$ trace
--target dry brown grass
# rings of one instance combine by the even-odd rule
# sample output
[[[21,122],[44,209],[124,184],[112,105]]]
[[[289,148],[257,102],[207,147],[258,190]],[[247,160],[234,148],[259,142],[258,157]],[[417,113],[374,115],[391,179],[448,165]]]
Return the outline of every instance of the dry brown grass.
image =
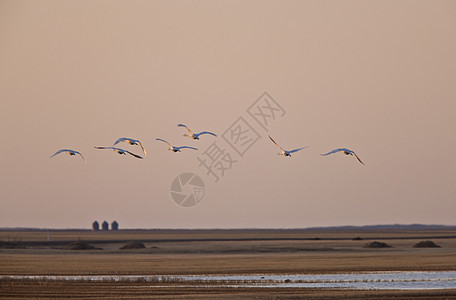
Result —
[[[432,237],[456,234],[452,232],[433,231],[429,232],[327,232],[271,231],[246,232],[238,231],[182,231],[151,231],[87,232],[59,231],[58,236],[51,233],[51,237],[70,242],[79,239],[94,241],[93,245],[105,250],[74,251],[54,248],[44,245],[22,249],[0,249],[0,274],[19,275],[168,275],[191,274],[258,274],[339,273],[369,271],[433,271],[456,270],[456,239],[437,239]],[[212,298],[216,299],[227,298],[302,298],[319,299],[334,298],[351,299],[371,297],[378,298],[390,298],[398,296],[413,299],[418,297],[448,299],[454,296],[455,291],[351,291],[280,288],[262,289],[254,288],[186,287],[178,284],[174,287],[158,287],[156,283],[99,283],[29,280],[1,280],[0,294],[3,298],[62,297],[77,295],[90,298]],[[147,249],[129,250],[118,250],[125,243],[113,242],[121,240],[155,240],[145,243]],[[10,236],[21,237],[21,241],[38,241],[43,232],[8,232]],[[385,241],[394,248],[370,249],[362,248],[368,238],[374,238],[380,241]],[[424,236],[442,246],[442,248],[413,248]],[[299,237],[320,238],[320,240],[285,240]],[[358,235],[364,240],[351,240]],[[225,241],[215,240],[221,238],[233,239]],[[200,241],[185,241],[190,239],[200,239]],[[259,240],[245,240],[252,237]]]
[[[50,241],[57,241],[94,240],[155,240],[178,239],[207,239],[226,238],[224,239],[253,238],[257,239],[266,238],[306,238],[310,239],[321,238],[340,238],[351,239],[357,237],[368,239],[373,239],[411,237],[456,236],[455,230],[390,230],[386,231],[376,230],[342,230],[338,231],[322,230],[295,229],[291,230],[239,230],[129,230],[107,231],[73,230],[50,230]],[[0,241],[14,240],[27,241],[47,241],[47,236],[46,230],[35,231],[11,230],[0,230]]]
[[[0,273],[15,275],[93,275],[116,274],[149,275],[172,274],[214,274],[221,273],[225,274],[270,273],[331,273],[373,271],[423,271],[456,270],[456,254],[432,252],[386,252],[361,251],[354,253],[316,253],[312,252],[298,253],[202,254],[133,254],[75,253],[20,254],[8,253],[0,254]]]
[[[408,291],[379,291],[345,290],[308,289],[286,288],[274,288],[208,287],[203,285],[187,286],[168,284],[167,285],[136,282],[132,283],[124,282],[120,283],[79,281],[44,281],[22,280],[10,280],[8,281],[0,281],[0,297],[9,299],[18,298],[26,299],[35,298],[52,298],[116,299],[233,299],[398,299],[452,299],[456,298],[456,292],[452,290]]]
[[[311,232],[295,230],[274,230],[242,231],[238,230],[190,231],[144,231],[92,232],[58,231],[60,241],[72,242],[77,238],[83,237],[96,243],[90,243],[105,250],[89,251],[76,251],[64,250],[66,244],[52,247],[62,249],[54,249],[44,244],[24,249],[0,249],[0,274],[146,274],[241,273],[320,273],[390,270],[456,270],[456,239],[433,239],[431,238],[454,234],[454,232],[440,231],[424,232],[420,231],[364,232]],[[380,249],[363,249],[367,237],[378,238],[380,234],[394,248]],[[155,240],[146,244],[147,249],[118,250],[124,243],[120,240]],[[439,248],[418,249],[413,247],[424,235],[443,247]],[[12,236],[21,236],[23,242],[38,240],[42,232],[19,232],[7,232]],[[286,238],[312,237],[319,235],[320,240],[282,240]],[[365,240],[351,240],[359,235]],[[233,240],[221,241],[216,239],[228,238]],[[187,241],[191,239],[199,239],[202,241]],[[270,240],[278,237],[281,240]],[[247,240],[253,238],[260,240]]]

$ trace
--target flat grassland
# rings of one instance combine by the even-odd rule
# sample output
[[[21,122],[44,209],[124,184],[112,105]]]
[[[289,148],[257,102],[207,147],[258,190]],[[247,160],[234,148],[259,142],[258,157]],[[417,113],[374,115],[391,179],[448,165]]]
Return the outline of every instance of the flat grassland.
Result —
[[[5,230],[0,232],[0,275],[170,275],[203,274],[287,274],[338,273],[384,271],[456,271],[456,231],[440,229],[430,230],[302,230],[295,229],[282,230],[127,230],[94,232],[86,230],[51,230],[47,242],[47,232],[43,230]],[[268,299],[275,298],[346,299],[377,298],[382,299],[398,297],[411,299],[422,298],[445,299],[456,298],[456,288],[451,290],[403,291],[373,291],[290,288],[254,288],[212,287],[206,283],[173,281],[165,283],[159,282],[106,282],[33,279],[0,279],[0,298],[61,298],[65,297],[106,299],[125,298],[155,298],[212,299],[233,298]],[[68,250],[67,245],[75,241],[83,241],[102,250]],[[141,241],[147,248],[124,250],[118,249],[129,241]],[[440,248],[413,248],[414,244],[428,239],[441,246]],[[365,243],[379,241],[387,243],[391,248],[364,248]]]

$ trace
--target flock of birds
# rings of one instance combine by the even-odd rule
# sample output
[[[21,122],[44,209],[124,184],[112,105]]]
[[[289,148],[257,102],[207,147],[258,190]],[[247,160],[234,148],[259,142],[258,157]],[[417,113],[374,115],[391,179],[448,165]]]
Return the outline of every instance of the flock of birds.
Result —
[[[124,149],[116,147],[115,146],[121,142],[125,142],[131,145],[139,145],[145,157],[146,151],[142,144],[139,140],[130,138],[123,137],[116,140],[116,142],[111,146],[106,147],[100,146],[95,146],[96,149],[109,149],[114,151],[120,154],[124,155],[128,154],[134,157],[139,159],[143,159],[143,157]],[[198,133],[194,133],[189,127],[183,124],[179,124],[176,126],[187,128],[188,134],[183,135],[194,140],[199,140],[199,137],[206,134],[211,135],[216,137],[217,135],[211,132],[207,131],[203,131]],[[364,164],[355,152],[346,148],[338,148],[326,153],[320,155],[325,156],[335,153],[340,152],[346,155],[350,155],[355,156],[360,163],[364,165]],[[269,135],[270,140],[282,151],[277,155],[281,155],[291,157],[291,154],[307,148],[308,146],[291,150],[285,150]],[[165,143],[169,146],[168,150],[175,152],[181,152],[181,149],[185,149],[198,150],[198,149],[193,147],[187,146],[174,146],[165,140],[160,138],[156,138],[157,141],[160,141]],[[79,155],[87,165],[87,162],[84,157],[80,152],[74,150],[68,149],[61,149],[51,156],[51,158],[61,153],[66,153],[70,155]]]
[[[324,154],[320,154],[323,156],[326,156],[334,153],[341,152],[345,154],[346,155],[352,155],[356,157],[360,163],[364,165],[364,164],[354,151],[350,150],[346,148],[338,148]],[[288,150],[285,150],[277,144],[275,140],[269,135],[269,137],[274,144],[281,150],[281,153],[278,153],[278,155],[282,155],[291,157],[291,153],[293,153],[304,149],[308,147],[308,146],[292,150],[286,151]]]

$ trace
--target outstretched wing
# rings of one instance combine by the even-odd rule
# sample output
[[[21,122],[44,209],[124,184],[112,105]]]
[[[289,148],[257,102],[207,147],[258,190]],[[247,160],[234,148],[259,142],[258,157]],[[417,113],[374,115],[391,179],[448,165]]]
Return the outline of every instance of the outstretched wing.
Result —
[[[364,165],[364,164],[361,160],[357,155],[355,152],[352,152],[354,156],[358,159],[358,161]]]
[[[66,149],[61,149],[51,156],[51,158],[59,154],[59,153],[66,152],[74,154],[76,154],[80,155],[84,162],[87,164],[87,162],[84,157],[80,152],[74,150]]]
[[[307,146],[300,148],[288,151],[288,153],[293,153],[304,149],[309,147],[310,146]]]
[[[190,135],[193,135],[193,133],[186,125],[182,124],[179,124],[176,126],[181,127],[185,127],[188,131]]]
[[[106,147],[96,146],[93,148],[100,149],[114,149],[114,150],[118,148],[112,147]]]
[[[164,140],[159,138],[156,138],[156,140],[164,142],[169,145],[169,147],[173,148],[171,147],[173,147],[171,144]]]
[[[51,158],[63,152],[67,152],[70,150],[66,149],[63,149],[59,150],[50,157]]]
[[[144,158],[131,152],[126,150],[123,151],[126,152],[131,155],[137,158],[142,159]]]
[[[84,157],[81,153],[77,151],[72,151],[75,153],[79,155],[80,155],[83,160],[86,165],[87,163],[87,162]]]
[[[269,135],[268,135],[271,140],[281,151],[286,152],[284,149],[279,146],[273,138]]]
[[[175,147],[178,149],[184,149],[185,148],[195,150],[199,150],[197,148],[186,146],[182,146],[180,147]]]
[[[203,131],[201,132],[195,135],[197,135],[198,136],[206,134],[208,134],[212,135],[216,137],[217,135],[211,132],[205,131]]]
[[[146,154],[147,156],[146,151],[141,142],[139,140],[137,141],[141,148],[145,156]]]
[[[113,146],[121,142],[128,140],[131,140],[128,138],[119,138],[113,145]]]
[[[327,153],[323,154],[320,155],[324,156],[328,155],[338,152],[347,150],[349,149],[339,148],[337,149],[335,149]]]

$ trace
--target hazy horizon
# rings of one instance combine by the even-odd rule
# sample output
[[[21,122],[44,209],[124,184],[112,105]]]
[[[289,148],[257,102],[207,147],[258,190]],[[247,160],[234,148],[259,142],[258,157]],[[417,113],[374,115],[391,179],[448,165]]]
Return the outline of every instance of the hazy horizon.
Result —
[[[216,230],[227,231],[244,230],[248,231],[263,230],[267,231],[296,230],[327,230],[336,229],[343,230],[348,228],[353,229],[364,229],[368,228],[371,229],[376,228],[380,229],[385,228],[395,228],[399,229],[416,228],[454,228],[456,225],[425,224],[377,224],[375,225],[360,225],[356,226],[352,225],[326,226],[294,228],[275,228],[257,227],[259,228],[251,227],[246,228],[236,227],[230,228],[226,227],[222,228],[160,228],[122,228],[120,227],[114,231],[121,230],[142,230],[147,231],[152,230],[175,231],[218,231]],[[56,230],[60,231],[71,230],[69,231],[78,230],[83,230],[94,231],[91,223],[90,226],[86,227],[53,228],[39,227],[0,227],[0,230],[8,231],[9,230]],[[109,222],[109,229],[105,230],[101,229],[101,222],[100,222],[100,227],[98,231],[113,231]]]
[[[58,1],[0,0],[0,82],[2,143],[0,172],[1,192],[0,227],[89,228],[93,221],[118,221],[120,229],[135,228],[297,228],[383,224],[430,224],[455,225],[456,197],[456,157],[450,152],[455,148],[456,108],[456,2],[452,1],[224,1]],[[175,202],[180,193],[169,194],[174,180],[183,173],[193,173],[202,179],[205,189],[194,189],[196,198],[204,194],[196,206],[183,207]],[[111,146],[120,137],[139,139],[147,151],[143,159],[120,155],[110,150],[96,150],[93,146]],[[224,152],[214,168],[219,181],[205,169],[201,160],[209,158],[215,144]],[[202,135],[199,141],[183,137],[186,128],[176,127],[181,122],[197,132],[207,130],[219,136]],[[365,164],[360,164],[355,157],[337,153],[326,156],[319,155],[340,147],[353,149]],[[269,139],[269,134],[286,150],[310,146],[288,157],[275,155],[280,151]],[[49,157],[62,147],[80,151],[88,162],[86,166],[80,157],[63,154]],[[185,145],[198,148],[175,153],[155,138],[162,138],[177,146]],[[122,143],[117,146],[143,156],[140,147]],[[236,137],[236,130],[246,130],[246,135]],[[192,191],[187,185],[181,193],[186,195]]]

